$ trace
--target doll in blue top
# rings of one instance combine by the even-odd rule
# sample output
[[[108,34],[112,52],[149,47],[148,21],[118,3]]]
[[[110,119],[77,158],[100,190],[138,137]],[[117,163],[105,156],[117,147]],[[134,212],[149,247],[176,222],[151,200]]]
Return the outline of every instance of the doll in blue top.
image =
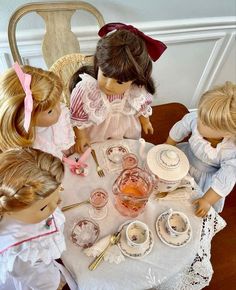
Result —
[[[196,210],[195,212],[197,216],[204,217],[212,205],[217,212],[221,212],[223,208],[225,198],[232,190],[236,182],[236,85],[230,82],[226,82],[225,84],[208,91],[202,95],[198,107],[198,111],[189,113],[181,120],[174,125],[170,131],[169,136],[166,142],[171,145],[175,145],[186,137],[191,134],[190,140],[186,143],[177,144],[179,148],[184,151],[188,158],[190,163],[190,174],[195,180],[203,192],[203,196],[195,200]]]

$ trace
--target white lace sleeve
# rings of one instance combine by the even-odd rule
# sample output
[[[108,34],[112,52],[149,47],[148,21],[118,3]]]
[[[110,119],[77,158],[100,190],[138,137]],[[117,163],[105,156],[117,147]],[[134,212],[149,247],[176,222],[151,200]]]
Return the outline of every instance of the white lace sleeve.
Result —
[[[152,110],[151,106],[152,100],[152,95],[146,91],[147,90],[143,87],[139,87],[135,85],[133,85],[130,89],[130,94],[128,98],[128,101],[132,108],[134,108],[136,112],[137,116],[143,115],[146,118],[152,115]]]

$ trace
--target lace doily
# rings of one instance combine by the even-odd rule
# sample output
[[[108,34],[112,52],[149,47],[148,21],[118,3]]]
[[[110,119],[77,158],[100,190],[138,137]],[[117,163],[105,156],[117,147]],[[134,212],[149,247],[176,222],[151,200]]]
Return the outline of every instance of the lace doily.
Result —
[[[155,278],[149,279],[150,289],[157,290],[198,290],[202,289],[207,286],[210,282],[212,277],[213,271],[212,266],[210,261],[211,255],[210,251],[211,249],[211,241],[215,234],[221,230],[226,226],[226,221],[217,214],[213,208],[211,208],[207,216],[203,219],[202,224],[202,228],[200,241],[200,245],[195,257],[192,263],[167,280],[165,279],[162,281],[156,281]]]

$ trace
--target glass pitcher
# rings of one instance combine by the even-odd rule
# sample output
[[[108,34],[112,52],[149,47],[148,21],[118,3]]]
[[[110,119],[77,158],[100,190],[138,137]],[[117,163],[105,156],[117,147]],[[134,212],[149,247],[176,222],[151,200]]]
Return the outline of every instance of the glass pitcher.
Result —
[[[153,179],[151,174],[144,170],[138,167],[133,167],[135,168],[127,169],[123,170],[116,180],[113,185],[113,192],[115,196],[115,207],[123,216],[136,217],[141,213],[142,213],[148,200],[153,188]]]

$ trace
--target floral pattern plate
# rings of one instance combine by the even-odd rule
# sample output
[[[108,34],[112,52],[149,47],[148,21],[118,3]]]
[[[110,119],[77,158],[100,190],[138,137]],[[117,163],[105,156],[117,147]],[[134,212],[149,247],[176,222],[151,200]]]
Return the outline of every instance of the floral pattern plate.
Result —
[[[169,214],[169,211],[167,211],[163,213],[157,218],[156,224],[156,228],[157,234],[162,242],[171,247],[176,247],[176,248],[185,246],[191,239],[192,235],[192,229],[190,225],[190,227],[186,234],[183,234],[179,236],[173,236],[168,233],[166,229],[166,221]]]
[[[114,146],[111,146],[107,148],[106,153],[108,160],[113,163],[118,164],[122,162],[122,157],[129,152],[127,148],[122,145],[118,145]]]
[[[79,246],[83,248],[87,248],[92,246],[98,238],[100,231],[98,224],[97,224],[91,220],[87,219],[81,219],[75,223],[72,229],[71,236],[72,242]]]
[[[129,223],[133,221],[127,221],[119,227],[119,231],[121,231],[121,235],[118,245],[122,253],[126,256],[131,258],[136,259],[142,258],[150,253],[152,249],[154,244],[154,239],[153,234],[149,229],[149,238],[148,240],[143,247],[138,248],[132,247],[127,244],[126,233],[126,229]]]

